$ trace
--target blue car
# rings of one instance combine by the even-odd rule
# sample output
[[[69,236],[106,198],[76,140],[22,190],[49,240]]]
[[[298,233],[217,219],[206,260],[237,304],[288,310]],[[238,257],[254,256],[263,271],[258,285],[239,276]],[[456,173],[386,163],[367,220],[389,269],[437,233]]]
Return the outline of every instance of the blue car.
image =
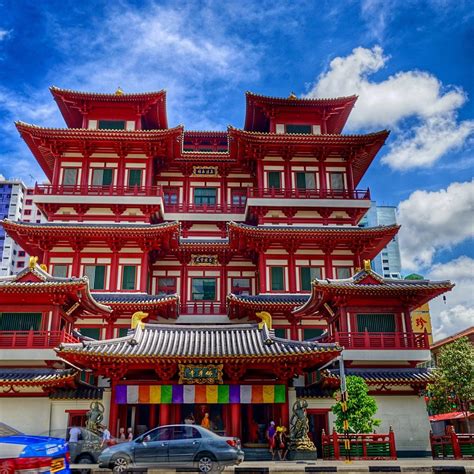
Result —
[[[24,434],[16,430],[5,424],[0,422],[0,472],[3,474],[50,474],[70,474],[68,444],[64,439],[41,436],[32,436]]]

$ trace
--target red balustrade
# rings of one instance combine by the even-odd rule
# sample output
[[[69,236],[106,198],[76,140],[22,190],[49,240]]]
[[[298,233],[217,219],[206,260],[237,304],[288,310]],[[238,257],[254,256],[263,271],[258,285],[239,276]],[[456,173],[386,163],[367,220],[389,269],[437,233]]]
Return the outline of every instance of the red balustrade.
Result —
[[[366,200],[370,200],[370,193],[369,189],[363,190],[343,190],[321,189],[305,189],[291,188],[287,189],[281,188],[248,188],[247,198],[262,198],[309,199],[345,199]]]
[[[0,348],[5,349],[43,349],[56,347],[62,342],[70,343],[79,342],[75,337],[63,330],[64,331],[0,331]]]
[[[442,459],[451,458],[457,459],[470,458],[474,458],[474,433],[469,433],[459,434],[455,433],[451,426],[444,435],[435,435],[430,431],[430,441],[433,459],[437,459],[442,458]]]
[[[162,197],[162,191],[160,186],[122,186],[108,185],[104,186],[98,185],[41,185],[35,184],[35,195],[73,195],[96,196],[143,196],[147,197],[158,196]]]
[[[324,459],[339,460],[347,458],[367,460],[380,459],[389,459],[396,460],[397,458],[394,433],[390,427],[389,433],[385,434],[342,434],[334,432],[331,434],[325,434],[323,429],[322,436],[322,455]],[[345,440],[349,440],[349,448],[346,449]]]
[[[172,213],[179,213],[183,212],[194,213],[224,213],[245,214],[245,205],[219,204],[202,204],[188,203],[166,204],[165,202],[165,212]]]
[[[324,342],[337,342],[346,349],[372,349],[376,350],[391,349],[429,349],[429,342],[428,333],[380,332],[337,332],[327,337]]]
[[[226,314],[226,307],[219,302],[194,302],[192,303],[182,304],[180,307],[180,313],[188,315],[217,315]]]

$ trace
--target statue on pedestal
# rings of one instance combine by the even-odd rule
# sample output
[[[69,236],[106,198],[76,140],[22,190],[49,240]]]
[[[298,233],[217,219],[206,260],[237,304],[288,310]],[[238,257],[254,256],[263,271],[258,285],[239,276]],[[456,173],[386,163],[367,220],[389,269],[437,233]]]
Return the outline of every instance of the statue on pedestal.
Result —
[[[97,401],[93,401],[90,406],[90,410],[86,413],[86,428],[92,432],[100,435],[101,431],[101,424],[103,420],[104,407],[102,403]]]
[[[292,408],[292,416],[290,422],[291,433],[289,447],[289,451],[306,452],[316,453],[316,448],[314,444],[308,436],[309,428],[309,424],[306,409],[308,405],[306,400],[299,399],[294,404]]]

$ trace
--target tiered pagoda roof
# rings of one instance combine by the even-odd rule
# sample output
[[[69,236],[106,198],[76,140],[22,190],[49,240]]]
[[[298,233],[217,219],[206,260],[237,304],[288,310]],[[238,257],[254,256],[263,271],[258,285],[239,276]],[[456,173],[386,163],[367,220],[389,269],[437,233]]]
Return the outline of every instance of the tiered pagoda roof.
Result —
[[[113,223],[101,224],[79,223],[35,223],[17,222],[5,219],[2,224],[7,233],[29,253],[34,254],[37,249],[51,248],[59,243],[65,243],[73,248],[79,243],[83,245],[98,242],[109,242],[121,246],[128,244],[133,244],[150,250],[155,249],[170,249],[178,247],[179,222],[170,222],[158,224],[124,224]]]
[[[99,372],[103,369],[120,370],[124,373],[133,367],[150,368],[157,370],[157,366],[165,366],[176,372],[178,363],[217,363],[224,364],[224,370],[238,371],[257,366],[267,368],[269,372],[282,376],[291,377],[305,369],[318,367],[328,362],[338,355],[341,349],[335,343],[319,343],[308,341],[296,341],[279,338],[265,324],[207,325],[164,325],[146,324],[133,330],[125,337],[99,341],[83,341],[77,344],[62,343],[57,350],[59,357],[81,367],[95,367]]]
[[[61,369],[41,367],[23,368],[18,368],[0,367],[0,387],[15,390],[19,388],[32,387],[42,388],[44,390],[51,388],[69,386],[73,385],[78,372],[73,369]]]
[[[37,265],[33,267],[26,267],[16,275],[0,277],[0,298],[3,304],[14,304],[31,303],[33,297],[37,304],[51,303],[51,301],[61,301],[66,311],[70,314],[81,314],[81,311],[97,315],[106,315],[111,312],[111,308],[95,300],[89,289],[89,281],[86,276],[79,278],[66,278],[56,277],[51,275]]]
[[[69,128],[78,128],[82,127],[83,115],[92,113],[96,108],[111,104],[133,109],[134,115],[141,115],[146,129],[164,129],[168,128],[166,109],[166,91],[163,90],[154,92],[136,93],[125,93],[119,89],[114,94],[106,93],[98,93],[84,92],[59,88],[52,85],[50,90]]]
[[[293,94],[286,98],[273,97],[261,95],[250,92],[246,92],[246,105],[245,130],[256,131],[268,131],[269,116],[279,112],[297,111],[311,114],[319,118],[323,116],[327,118],[328,128],[333,133],[340,133],[342,130],[357,99],[357,96],[342,97],[336,98],[318,98],[314,99],[306,98],[298,98]]]
[[[311,296],[305,304],[293,311],[300,316],[314,314],[327,304],[336,306],[341,297],[350,298],[367,297],[374,301],[378,298],[387,302],[389,298],[401,300],[412,309],[417,308],[432,299],[452,289],[455,285],[449,281],[412,280],[394,279],[384,278],[369,268],[360,271],[352,277],[347,279],[327,279],[323,280],[315,279],[312,283],[312,291]]]

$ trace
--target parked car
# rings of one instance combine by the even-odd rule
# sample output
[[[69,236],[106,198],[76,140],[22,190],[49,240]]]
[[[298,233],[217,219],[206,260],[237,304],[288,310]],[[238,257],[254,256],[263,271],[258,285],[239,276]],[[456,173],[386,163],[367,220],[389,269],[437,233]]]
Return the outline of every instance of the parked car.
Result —
[[[188,425],[169,425],[156,428],[141,435],[131,442],[121,443],[106,449],[99,455],[99,467],[111,468],[115,472],[123,472],[132,467],[157,467],[172,466],[176,468],[194,468],[201,472],[207,473],[212,472],[220,472],[227,466],[240,464],[244,458],[239,438],[220,436],[200,426]]]
[[[68,444],[64,439],[47,436],[37,436],[27,435],[5,424],[0,422],[0,472],[3,474],[34,473],[70,474]]]
[[[91,431],[84,427],[79,428],[81,432],[78,442],[70,442],[70,428],[60,430],[54,430],[49,433],[53,436],[63,438],[69,442],[69,447],[71,462],[73,464],[97,464],[100,453],[108,446],[103,446],[101,442],[101,436]],[[109,444],[115,444],[117,440],[112,439]]]

